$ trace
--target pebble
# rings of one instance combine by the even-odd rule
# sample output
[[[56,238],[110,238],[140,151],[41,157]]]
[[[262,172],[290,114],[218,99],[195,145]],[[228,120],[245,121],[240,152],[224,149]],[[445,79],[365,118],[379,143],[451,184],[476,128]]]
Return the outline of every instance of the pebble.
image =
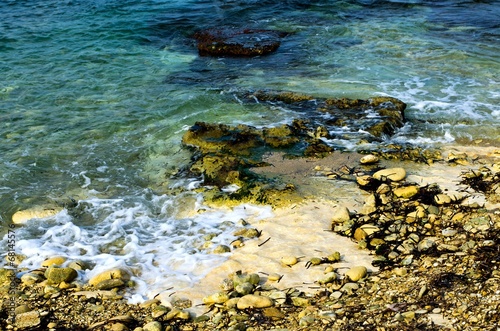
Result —
[[[29,273],[31,272],[24,274],[21,276],[21,280],[23,284],[29,286],[42,281],[43,279],[43,277],[37,273]]]
[[[12,223],[17,224],[24,224],[28,221],[32,219],[40,219],[50,217],[55,215],[60,212],[63,208],[51,208],[37,207],[33,208],[19,211],[15,213],[12,217]]]
[[[95,285],[95,287],[99,290],[109,290],[113,288],[121,287],[122,286],[126,284],[120,279],[107,279],[109,280],[104,280]]]
[[[273,300],[269,297],[251,294],[249,294],[244,296],[239,299],[237,304],[237,308],[241,310],[249,308],[267,308],[273,306],[274,304]]]
[[[15,322],[15,326],[19,329],[24,329],[33,328],[39,326],[41,322],[40,313],[37,311],[31,311],[27,312],[16,315]]]
[[[235,291],[241,295],[245,295],[249,294],[253,291],[254,287],[253,284],[249,283],[250,282],[247,282],[240,284],[235,287]]]
[[[203,303],[206,304],[220,304],[225,302],[229,300],[229,297],[227,293],[222,292],[218,292],[211,295],[207,296],[203,298]]]
[[[363,206],[360,212],[360,214],[364,215],[368,215],[373,213],[377,210],[376,207],[376,198],[374,194],[371,194],[366,198]]]
[[[417,246],[418,251],[423,252],[424,252],[434,247],[436,244],[434,240],[426,238],[419,242]]]
[[[60,256],[57,256],[50,258],[43,261],[41,264],[42,267],[59,266],[60,266],[68,259],[65,257]]]
[[[457,230],[450,228],[446,228],[441,231],[442,235],[446,237],[451,237],[457,234]]]
[[[237,307],[237,304],[240,298],[241,297],[237,297],[235,298],[231,298],[223,304],[228,309],[233,309]]]
[[[71,261],[67,266],[72,268],[78,271],[83,270],[91,269],[90,268],[90,267],[86,262],[79,260],[74,260],[76,261]]]
[[[345,284],[344,284],[340,290],[341,291],[345,293],[346,293],[350,294],[359,289],[359,285],[356,283],[349,282]]]
[[[363,175],[361,176],[357,176],[356,179],[357,184],[361,186],[365,186],[369,185],[372,181],[373,178],[371,176],[367,175]]]
[[[485,216],[483,217],[479,217],[473,218],[469,220],[465,223],[463,227],[465,231],[469,232],[476,233],[480,231],[486,231],[490,229],[490,221],[489,217]]]
[[[94,286],[101,282],[102,281],[112,279],[120,279],[125,282],[129,280],[131,276],[129,272],[123,269],[117,268],[116,269],[112,269],[107,271],[105,271],[93,277],[89,280],[89,284]]]
[[[360,163],[363,164],[373,164],[379,161],[379,158],[376,156],[372,154],[371,154],[364,156],[360,159]]]
[[[285,304],[287,297],[286,293],[281,291],[274,291],[269,294],[269,296],[272,300],[273,299],[276,304]]]
[[[343,223],[350,220],[350,213],[348,209],[344,206],[337,206],[337,207],[334,211],[332,217],[332,222],[335,223]]]
[[[161,323],[156,321],[152,321],[144,325],[143,328],[144,331],[162,331],[162,327]]]
[[[351,268],[345,273],[345,277],[348,277],[350,280],[355,282],[363,278],[367,275],[367,268],[363,266],[356,266]]]
[[[50,266],[52,267],[47,268],[44,274],[44,275],[49,282],[53,284],[57,284],[63,282],[70,282],[74,280],[77,276],[77,271],[69,267],[63,268],[55,266]]]
[[[322,285],[326,284],[331,283],[336,280],[337,276],[338,275],[334,272],[330,272],[326,274],[322,277],[322,278],[318,280],[318,283]]]
[[[286,256],[281,259],[281,263],[286,266],[290,266],[294,265],[298,263],[298,259],[296,257],[292,256]]]
[[[213,253],[216,254],[222,254],[226,253],[231,252],[231,250],[229,246],[225,245],[218,245],[218,246],[214,248]]]
[[[299,320],[299,326],[306,327],[314,323],[315,319],[314,316],[308,315],[303,317]]]
[[[296,297],[292,297],[291,300],[293,305],[297,307],[306,307],[310,306],[310,301],[308,298]]]
[[[419,187],[417,186],[412,185],[410,186],[400,187],[393,190],[394,195],[397,197],[401,198],[408,199],[414,196],[419,193]]]
[[[438,194],[434,197],[434,201],[439,205],[442,205],[451,203],[452,200],[451,199],[448,195],[444,194]]]
[[[281,280],[282,277],[283,276],[277,273],[272,273],[268,275],[268,280],[271,281],[277,281]]]
[[[384,181],[387,180],[393,181],[395,182],[403,180],[406,176],[406,172],[405,169],[401,168],[390,168],[386,169],[380,170],[373,174],[373,178]]]
[[[390,186],[384,183],[377,188],[376,193],[379,194],[386,194],[390,192],[391,190]]]

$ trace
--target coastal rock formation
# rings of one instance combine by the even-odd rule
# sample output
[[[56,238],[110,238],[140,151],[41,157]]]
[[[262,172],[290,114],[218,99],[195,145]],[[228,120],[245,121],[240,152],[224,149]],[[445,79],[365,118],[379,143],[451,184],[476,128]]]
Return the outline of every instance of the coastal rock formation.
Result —
[[[286,33],[272,30],[235,28],[228,27],[223,27],[219,28],[212,28],[197,32],[194,37],[198,42],[199,55],[222,56],[245,56],[249,57],[263,55],[276,51],[279,47],[281,43],[281,39]]]
[[[352,130],[370,135],[374,139],[389,134],[393,134],[395,129],[403,125],[405,104],[400,100],[389,97],[378,97],[365,100],[355,99],[316,98],[312,96],[293,92],[258,91],[253,93],[242,95],[242,99],[248,102],[259,101],[273,103],[286,103],[287,107],[304,112],[304,118],[295,119],[291,123],[273,127],[259,128],[242,124],[235,126],[197,122],[185,133],[182,139],[183,144],[194,151],[191,163],[178,174],[202,177],[205,185],[216,187],[205,194],[209,201],[220,201],[228,199],[239,202],[269,203],[275,206],[281,205],[285,202],[300,200],[293,186],[256,175],[250,168],[268,165],[261,161],[264,153],[277,151],[285,153],[291,157],[324,157],[331,154],[335,149],[326,141],[337,138],[332,132],[334,126],[348,125]]]
[[[279,103],[296,111],[304,112],[308,120],[313,120],[317,127],[323,126],[327,129],[319,131],[317,135],[327,138],[339,138],[329,133],[328,127],[341,127],[348,128],[353,132],[362,131],[367,132],[374,137],[379,138],[385,135],[390,135],[394,134],[395,130],[403,126],[405,121],[404,112],[406,108],[406,104],[400,100],[392,97],[374,97],[366,99],[332,98],[325,98],[299,93],[287,91],[279,91],[259,90],[252,93],[245,94],[241,97],[249,102],[256,100],[260,102]]]

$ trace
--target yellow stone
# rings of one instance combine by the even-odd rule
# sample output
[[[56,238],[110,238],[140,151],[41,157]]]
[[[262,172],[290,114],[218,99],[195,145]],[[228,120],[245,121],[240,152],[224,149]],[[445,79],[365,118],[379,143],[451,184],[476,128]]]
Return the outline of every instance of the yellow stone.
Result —
[[[241,310],[249,308],[267,308],[273,306],[274,304],[273,300],[269,297],[251,294],[249,294],[240,298],[237,303],[237,308]]]
[[[352,281],[356,282],[363,278],[367,275],[367,268],[363,266],[355,266],[348,270],[345,275],[347,277]]]
[[[15,213],[12,217],[12,222],[15,224],[25,224],[28,220],[33,219],[40,219],[50,217],[55,215],[61,211],[61,208],[53,208],[35,207],[33,208],[19,211]]]
[[[58,256],[54,256],[56,257],[49,258],[42,262],[41,265],[43,267],[47,267],[55,265],[56,266],[61,266],[67,259],[66,257]]]
[[[116,279],[120,279],[124,281],[125,282],[129,280],[130,280],[131,276],[129,272],[123,269],[117,268],[116,269],[112,269],[107,271],[105,271],[93,277],[89,280],[89,284],[93,286],[94,286],[101,282],[105,280]]]
[[[380,180],[400,181],[404,179],[406,177],[406,173],[405,169],[401,168],[390,168],[386,169],[380,170],[373,174],[373,178]]]
[[[412,185],[413,186],[400,187],[393,190],[394,195],[401,198],[407,199],[412,197],[419,193],[419,187]]]

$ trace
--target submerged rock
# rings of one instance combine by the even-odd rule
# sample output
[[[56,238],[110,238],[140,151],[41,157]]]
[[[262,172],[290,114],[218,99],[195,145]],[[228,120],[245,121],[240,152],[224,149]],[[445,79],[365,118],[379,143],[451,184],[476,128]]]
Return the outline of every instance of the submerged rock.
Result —
[[[281,43],[281,39],[287,34],[276,30],[233,28],[229,27],[222,27],[220,28],[212,28],[197,32],[194,37],[198,42],[198,50],[200,55],[219,56],[245,56],[249,57],[263,55],[271,53],[277,50]]]

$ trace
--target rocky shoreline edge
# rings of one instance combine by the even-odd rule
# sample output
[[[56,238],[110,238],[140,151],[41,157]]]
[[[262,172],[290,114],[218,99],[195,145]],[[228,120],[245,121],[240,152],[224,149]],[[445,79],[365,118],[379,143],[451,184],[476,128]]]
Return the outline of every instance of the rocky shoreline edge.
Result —
[[[70,261],[63,257],[54,257],[43,262],[38,270],[24,270],[20,278],[8,267],[0,268],[0,284],[2,288],[0,329],[9,330],[299,330],[497,330],[500,313],[500,167],[498,150],[477,148],[440,150],[391,145],[354,153],[341,153],[323,142],[323,138],[331,138],[331,126],[357,120],[377,139],[403,124],[405,104],[388,96],[366,100],[321,99],[295,94],[273,93],[251,95],[261,101],[282,102],[308,110],[307,118],[294,120],[291,125],[258,129],[247,125],[230,126],[219,124],[197,123],[183,136],[183,144],[194,152],[191,160],[175,177],[201,177],[204,185],[197,188],[209,205],[229,207],[244,203],[272,205],[275,209],[301,211],[304,205],[316,206],[320,201],[318,183],[331,183],[332,187],[322,198],[334,197],[339,184],[348,183],[361,194],[351,198],[358,203],[336,201],[330,204],[324,236],[342,235],[373,257],[373,269],[362,265],[340,266],[349,257],[342,250],[322,251],[307,256],[285,255],[280,257],[281,272],[263,269],[256,272],[249,266],[229,272],[220,279],[220,286],[197,303],[186,296],[172,295],[169,299],[155,298],[137,305],[128,304],[123,296],[134,286],[129,270],[110,269],[83,283],[77,280],[77,271],[88,268],[83,261]],[[256,224],[242,224],[230,246],[216,247],[223,252],[243,250],[253,242],[262,247],[268,240]],[[284,286],[284,273],[304,275],[312,269],[317,277],[306,284],[307,290]],[[31,217],[46,217],[57,213],[56,209],[20,211],[12,216],[13,222],[20,224]],[[360,118],[337,118],[322,126],[318,112],[336,116],[369,112],[365,125]],[[6,255],[12,266],[18,263],[18,256]],[[441,184],[433,180],[447,177]],[[439,172],[430,165],[441,165]],[[195,314],[193,308],[204,311]]]
[[[355,241],[360,248],[371,252],[378,270],[369,272],[366,267],[356,266],[342,272],[336,267],[342,258],[340,252],[308,257],[282,256],[283,268],[293,269],[295,265],[322,270],[323,276],[310,285],[311,291],[305,292],[292,288],[281,288],[279,273],[261,274],[237,271],[220,280],[220,290],[202,299],[205,313],[194,316],[188,309],[194,303],[188,298],[174,298],[168,303],[155,299],[136,305],[127,304],[123,297],[131,276],[122,270],[111,270],[84,284],[74,281],[77,269],[85,266],[58,257],[45,261],[39,270],[31,270],[23,275],[16,290],[15,323],[9,323],[7,295],[2,297],[2,329],[9,330],[282,330],[453,330],[496,330],[499,320],[500,294],[500,213],[498,207],[499,167],[497,150],[493,160],[483,160],[463,154],[460,163],[467,163],[459,179],[463,192],[443,191],[437,184],[420,185],[410,181],[403,166],[377,170],[378,157],[372,154],[358,158],[364,163],[354,174],[346,169],[329,169],[315,164],[310,173],[333,181],[354,180],[366,196],[358,212],[338,204],[331,216],[331,230]],[[238,235],[246,240],[258,240],[261,244],[266,239],[245,234],[252,232],[250,228]],[[12,278],[7,269],[2,269],[2,282]],[[461,167],[448,159],[446,167]],[[484,200],[477,202],[477,194],[484,196]],[[476,194],[476,201],[470,200]]]

